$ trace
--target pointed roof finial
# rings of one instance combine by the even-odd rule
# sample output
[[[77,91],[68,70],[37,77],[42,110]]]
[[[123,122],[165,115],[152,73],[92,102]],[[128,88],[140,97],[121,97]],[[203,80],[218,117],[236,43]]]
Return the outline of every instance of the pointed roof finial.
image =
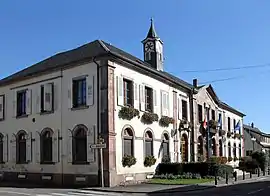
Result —
[[[147,35],[147,38],[157,38],[158,37],[154,27],[153,17],[152,16],[150,20],[151,22],[150,28]]]

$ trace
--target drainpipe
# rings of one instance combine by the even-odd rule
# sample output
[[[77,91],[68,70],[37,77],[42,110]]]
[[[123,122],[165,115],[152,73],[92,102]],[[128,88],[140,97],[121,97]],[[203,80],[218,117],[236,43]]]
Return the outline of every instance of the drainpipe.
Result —
[[[100,64],[97,63],[96,58],[97,57],[93,57],[93,61],[96,65],[97,73],[97,101],[96,100],[97,106],[97,123],[96,128],[97,126],[98,137],[99,137],[101,133],[100,128]],[[101,170],[99,161],[100,159],[100,153],[98,153],[98,168],[99,166],[98,173],[98,178],[100,183],[100,179],[104,177],[102,176],[101,175]]]
[[[194,127],[195,123],[194,125],[194,115],[193,100],[194,91],[194,87],[192,87],[192,90],[190,92],[190,116],[192,124],[191,135],[191,143],[190,141],[191,153],[189,154],[193,155],[191,157],[191,161],[193,161],[194,163],[195,159],[195,152],[194,137],[194,129],[195,131]]]

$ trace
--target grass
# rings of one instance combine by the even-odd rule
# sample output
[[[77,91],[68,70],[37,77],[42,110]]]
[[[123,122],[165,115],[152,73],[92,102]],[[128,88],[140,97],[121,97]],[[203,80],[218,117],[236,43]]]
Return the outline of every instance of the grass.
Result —
[[[198,184],[202,183],[211,182],[215,180],[213,179],[162,179],[154,178],[156,179],[152,179],[148,182],[151,184],[156,184],[173,185],[187,185]]]

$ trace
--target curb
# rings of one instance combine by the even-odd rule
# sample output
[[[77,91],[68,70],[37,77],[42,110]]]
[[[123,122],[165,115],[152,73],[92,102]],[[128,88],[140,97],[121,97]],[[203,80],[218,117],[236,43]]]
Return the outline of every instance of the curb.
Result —
[[[193,189],[181,190],[168,190],[152,191],[147,191],[149,192],[143,191],[128,191],[112,190],[103,190],[94,188],[90,189],[81,189],[86,192],[88,191],[105,192],[116,193],[120,193],[141,194],[150,194],[148,193],[154,194],[167,193],[184,192],[189,192],[196,191],[205,190],[213,188],[217,188],[216,187],[215,185],[211,185],[195,188],[195,187],[199,185],[196,185],[191,188]]]

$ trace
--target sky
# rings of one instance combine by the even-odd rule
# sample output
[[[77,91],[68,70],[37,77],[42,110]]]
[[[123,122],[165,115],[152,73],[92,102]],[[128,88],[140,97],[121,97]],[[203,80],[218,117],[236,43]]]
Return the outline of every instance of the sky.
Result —
[[[143,49],[141,41],[145,38],[150,25],[150,18],[153,17],[157,33],[164,43],[165,70],[191,83],[194,78],[198,79],[199,84],[209,84],[210,81],[220,99],[233,107],[246,114],[243,122],[247,124],[252,122],[263,131],[270,133],[270,128],[268,124],[268,116],[270,108],[269,78],[270,70],[270,1],[266,0],[255,1],[251,0],[172,0],[168,1],[154,0],[138,0],[134,1],[120,0],[82,0],[78,1],[70,0],[48,0],[44,1],[28,0],[5,0],[0,2],[0,78],[5,77],[55,54],[64,51],[74,48],[97,39],[101,39],[138,57],[143,59]],[[210,72],[206,70],[223,69],[227,71],[218,71]],[[254,68],[240,68],[247,66],[256,66],[265,65]],[[233,67],[238,69],[226,70]],[[189,71],[202,71],[200,72],[187,72]]]

